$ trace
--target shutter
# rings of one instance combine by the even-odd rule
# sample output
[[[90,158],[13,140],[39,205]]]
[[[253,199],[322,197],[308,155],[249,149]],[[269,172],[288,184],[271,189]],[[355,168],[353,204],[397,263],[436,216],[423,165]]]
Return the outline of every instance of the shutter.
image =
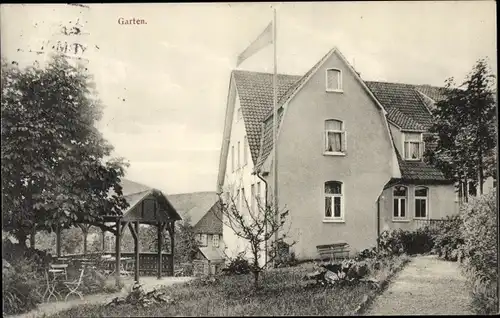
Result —
[[[420,153],[420,157],[422,161],[424,160],[425,144],[425,142],[423,141],[421,142]]]

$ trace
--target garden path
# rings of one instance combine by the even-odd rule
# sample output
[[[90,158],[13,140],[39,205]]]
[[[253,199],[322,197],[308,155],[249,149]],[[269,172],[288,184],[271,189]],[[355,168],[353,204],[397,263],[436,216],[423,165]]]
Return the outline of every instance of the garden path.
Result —
[[[470,300],[469,293],[469,289],[466,285],[466,281],[460,270],[458,263],[446,261],[440,259],[433,255],[431,256],[417,256],[398,274],[394,277],[388,288],[379,296],[374,301],[370,307],[365,313],[365,315],[463,315],[472,314],[469,308]]]
[[[124,286],[121,291],[109,294],[100,294],[88,295],[84,297],[84,301],[78,298],[74,299],[70,299],[67,301],[61,301],[45,303],[40,304],[37,308],[27,313],[13,316],[8,316],[8,318],[39,318],[52,315],[79,305],[88,304],[104,304],[116,297],[125,297],[131,289],[134,283],[133,278],[124,278],[123,280]],[[148,292],[156,288],[164,286],[169,286],[178,283],[183,283],[192,279],[192,277],[165,277],[159,280],[155,277],[141,277],[140,282],[142,285],[145,292]],[[115,283],[112,278],[109,283]]]

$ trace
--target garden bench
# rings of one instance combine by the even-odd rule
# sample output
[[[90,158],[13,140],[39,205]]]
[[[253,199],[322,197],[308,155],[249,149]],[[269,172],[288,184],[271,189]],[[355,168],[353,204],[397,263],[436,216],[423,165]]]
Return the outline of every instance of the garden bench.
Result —
[[[327,259],[333,261],[339,259],[345,259],[349,257],[350,249],[349,245],[347,243],[343,242],[339,242],[339,243],[328,244],[324,245],[320,245],[316,246],[318,254],[320,259],[323,260]]]

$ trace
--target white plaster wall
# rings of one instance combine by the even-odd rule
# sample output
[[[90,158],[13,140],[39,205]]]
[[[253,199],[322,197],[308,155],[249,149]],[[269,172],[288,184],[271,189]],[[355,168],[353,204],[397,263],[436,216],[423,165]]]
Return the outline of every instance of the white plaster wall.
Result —
[[[228,151],[226,166],[226,170],[222,192],[235,195],[237,189],[243,188],[246,199],[250,205],[251,199],[251,185],[254,184],[256,195],[259,195],[264,200],[265,194],[265,183],[255,175],[252,174],[254,168],[249,147],[246,149],[247,153],[247,165],[244,164],[244,137],[247,135],[243,118],[238,120],[238,109],[240,106],[239,96],[237,94],[235,101],[233,116],[233,120]],[[247,257],[250,257],[250,250],[247,242],[236,235],[230,227],[223,225],[223,236],[225,247],[225,254],[229,257],[234,257],[242,251],[247,250]],[[232,148],[234,145],[235,165],[235,171],[232,170]],[[237,161],[238,153],[238,140],[240,143],[240,168],[238,168]],[[261,189],[260,194],[257,193],[257,184],[259,181],[261,185]],[[241,206],[245,207],[244,199],[241,196]],[[248,214],[248,211],[243,212]]]

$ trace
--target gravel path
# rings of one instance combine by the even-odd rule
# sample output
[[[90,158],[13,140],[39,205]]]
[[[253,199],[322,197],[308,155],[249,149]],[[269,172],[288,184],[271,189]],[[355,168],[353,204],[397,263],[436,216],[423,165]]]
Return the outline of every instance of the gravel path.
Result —
[[[84,301],[78,298],[69,300],[65,302],[61,301],[45,303],[40,304],[36,309],[24,314],[7,316],[9,318],[39,318],[56,314],[57,313],[71,308],[75,306],[86,304],[104,304],[116,297],[125,297],[131,289],[134,282],[133,279],[124,279],[125,287],[119,292],[108,294],[100,294],[88,295],[84,297]],[[154,277],[141,277],[140,281],[143,286],[144,291],[147,292],[160,287],[174,285],[172,284],[184,283],[192,279],[191,277],[165,277],[160,280]]]
[[[469,291],[465,283],[465,279],[460,271],[458,263],[445,261],[433,256],[419,256],[414,258],[401,272],[394,277],[387,290],[381,295],[376,298],[373,303],[364,315],[463,315],[472,314],[468,307],[470,302]]]

